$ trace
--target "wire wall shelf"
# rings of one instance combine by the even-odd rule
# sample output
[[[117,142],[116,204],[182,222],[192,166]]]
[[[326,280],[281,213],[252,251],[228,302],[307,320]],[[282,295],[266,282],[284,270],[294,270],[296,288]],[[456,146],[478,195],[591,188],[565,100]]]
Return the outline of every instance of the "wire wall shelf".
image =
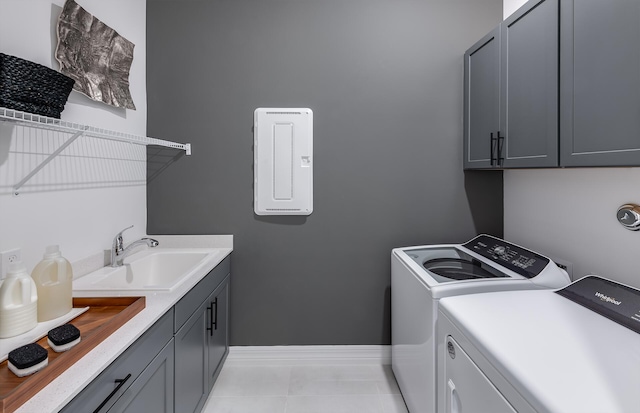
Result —
[[[73,135],[46,159],[24,178],[13,187],[14,195],[19,195],[18,190],[38,172],[80,136],[86,136],[96,138],[130,143],[140,145],[153,145],[172,148],[180,150],[184,150],[186,155],[191,155],[191,146],[189,143],[185,144],[154,138],[118,132],[44,116],[1,107],[0,108],[0,121],[8,122],[22,126],[61,132],[71,133]]]

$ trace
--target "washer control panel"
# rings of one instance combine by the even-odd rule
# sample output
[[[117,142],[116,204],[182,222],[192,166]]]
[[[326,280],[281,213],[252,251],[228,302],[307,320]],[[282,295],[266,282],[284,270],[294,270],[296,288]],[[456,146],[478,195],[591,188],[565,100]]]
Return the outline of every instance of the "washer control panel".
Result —
[[[532,278],[536,276],[549,264],[550,260],[546,257],[503,240],[486,235],[480,235],[462,245],[466,248],[492,261],[517,273],[527,278]]]

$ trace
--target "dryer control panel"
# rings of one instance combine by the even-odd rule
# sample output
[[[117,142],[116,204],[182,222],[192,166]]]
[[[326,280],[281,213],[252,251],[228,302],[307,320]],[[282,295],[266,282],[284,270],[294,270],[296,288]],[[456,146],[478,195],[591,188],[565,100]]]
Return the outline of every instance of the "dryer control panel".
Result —
[[[579,280],[560,290],[555,292],[605,317],[640,334],[640,290],[597,276],[587,276]]]
[[[494,237],[486,235],[480,235],[462,245],[466,248],[492,261],[517,273],[527,278],[532,278],[538,275],[549,264],[550,260],[544,256]]]

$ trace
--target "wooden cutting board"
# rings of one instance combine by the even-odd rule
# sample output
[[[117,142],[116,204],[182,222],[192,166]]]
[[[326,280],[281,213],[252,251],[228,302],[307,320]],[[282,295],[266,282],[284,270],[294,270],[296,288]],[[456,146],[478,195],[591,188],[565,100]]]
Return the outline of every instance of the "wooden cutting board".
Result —
[[[81,331],[81,342],[67,352],[57,353],[50,349],[46,336],[36,342],[48,351],[48,366],[35,374],[21,378],[12,373],[8,368],[7,361],[0,362],[0,413],[9,413],[13,412],[42,389],[133,317],[145,307],[145,297],[102,297],[98,298],[73,298],[73,307],[89,307],[89,310],[72,320],[71,323]]]

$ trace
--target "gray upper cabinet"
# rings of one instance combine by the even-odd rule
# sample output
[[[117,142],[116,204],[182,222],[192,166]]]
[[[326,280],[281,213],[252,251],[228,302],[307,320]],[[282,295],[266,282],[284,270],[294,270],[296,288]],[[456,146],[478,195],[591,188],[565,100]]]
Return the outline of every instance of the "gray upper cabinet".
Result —
[[[558,58],[559,38],[558,21],[559,9],[558,0],[531,0],[466,52],[464,58],[465,65],[464,126],[464,169],[536,167],[550,167],[558,165]]]
[[[500,96],[499,92],[500,84],[500,28],[499,26],[471,47],[464,56],[464,169],[473,169],[490,168],[496,166],[495,151],[500,118]]]
[[[561,139],[561,161],[563,166],[636,166],[640,164],[640,0],[563,0],[561,4]]]
[[[464,140],[464,169],[503,168],[621,166],[640,166],[640,38],[640,0],[531,0],[465,53]],[[500,110],[496,122],[496,106]]]
[[[558,0],[538,0],[529,2],[513,14],[501,24],[501,61],[500,138],[498,142],[498,154],[500,165],[506,168],[523,167],[553,167],[558,165],[558,81],[559,75],[558,62],[559,32],[558,23],[559,9]]]

